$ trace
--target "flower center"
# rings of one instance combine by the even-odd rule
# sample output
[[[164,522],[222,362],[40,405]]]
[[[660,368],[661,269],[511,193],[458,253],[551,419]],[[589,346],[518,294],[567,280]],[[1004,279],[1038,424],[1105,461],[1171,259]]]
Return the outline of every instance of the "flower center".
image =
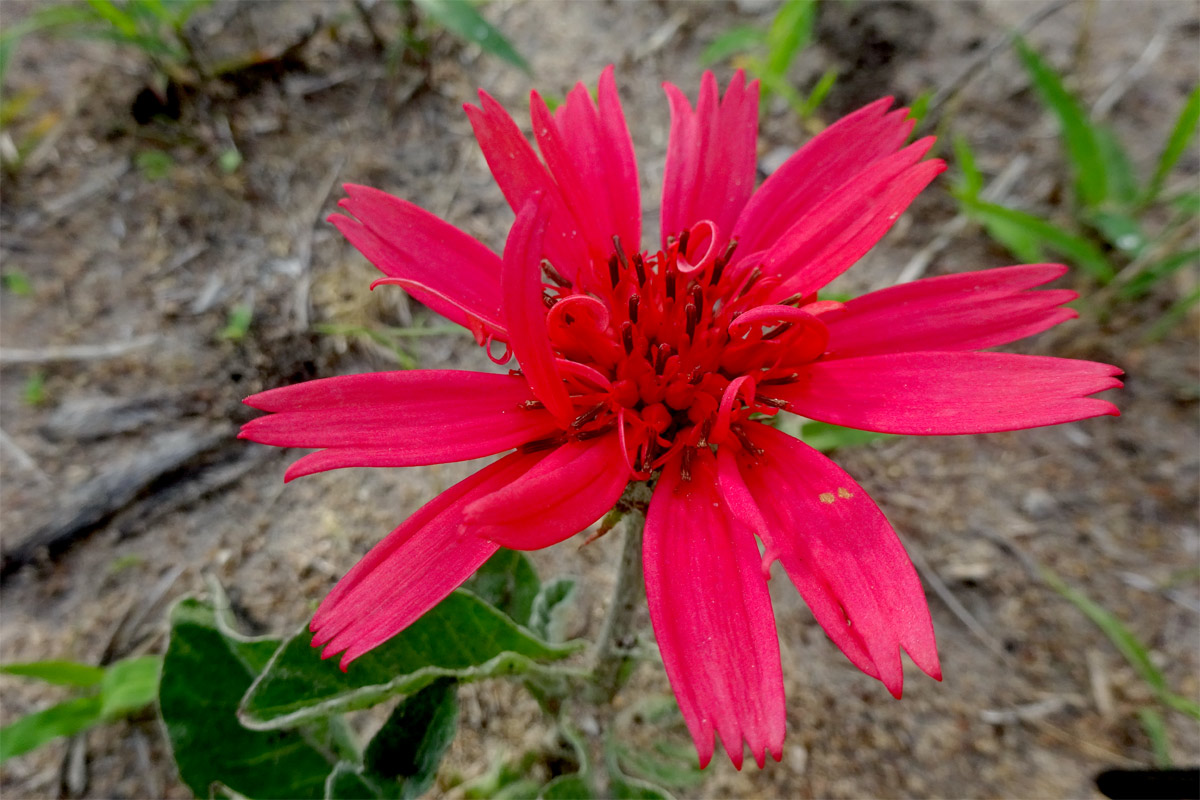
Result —
[[[723,246],[715,226],[706,220],[681,233],[655,254],[627,254],[614,236],[614,250],[597,285],[574,285],[543,261],[548,336],[577,413],[568,431],[550,441],[526,444],[525,450],[554,445],[566,438],[587,439],[617,430],[633,471],[646,478],[681,449],[727,444],[755,452],[739,425],[752,415],[774,415],[784,404],[770,397],[770,387],[794,381],[797,367],[821,357],[828,340],[827,329],[816,315],[838,304],[803,305],[817,299],[794,297],[773,305],[767,300],[778,281],[756,265],[753,256],[734,261],[736,241]]]

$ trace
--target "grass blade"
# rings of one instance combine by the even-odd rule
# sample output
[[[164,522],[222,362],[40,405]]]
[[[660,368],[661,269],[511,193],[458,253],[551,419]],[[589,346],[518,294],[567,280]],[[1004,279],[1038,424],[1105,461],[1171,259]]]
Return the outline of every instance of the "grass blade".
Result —
[[[1146,647],[1125,625],[1121,620],[1080,592],[1067,584],[1053,571],[1044,566],[1038,568],[1042,579],[1053,589],[1073,604],[1103,632],[1141,678],[1166,705],[1200,719],[1200,710],[1192,701],[1174,694],[1168,689],[1165,676],[1153,662]]]
[[[1200,123],[1200,85],[1197,85],[1190,94],[1183,107],[1161,155],[1155,172],[1146,190],[1143,204],[1149,204],[1157,198],[1167,176],[1187,148]]]
[[[766,39],[766,33],[761,29],[750,26],[738,26],[727,31],[712,41],[703,52],[701,58],[701,63],[706,66],[721,62],[736,55],[750,51],[764,43]]]
[[[766,35],[767,53],[765,67],[767,72],[774,76],[782,77],[787,71],[795,57],[811,42],[816,16],[816,0],[785,0],[775,17]]]
[[[100,719],[101,700],[97,697],[83,697],[66,701],[39,712],[25,716],[0,729],[0,765],[11,758],[28,752],[56,738],[75,734],[97,723]]]
[[[1065,145],[1075,173],[1076,189],[1080,204],[1086,208],[1096,208],[1108,199],[1108,176],[1095,129],[1078,101],[1066,88],[1060,76],[1022,39],[1018,38],[1014,41],[1018,55],[1030,76],[1036,90],[1059,120]]]
[[[100,667],[69,661],[47,661],[17,663],[0,666],[0,673],[36,678],[51,684],[64,685],[84,688],[96,685],[104,678],[105,670]]]
[[[478,45],[486,52],[509,62],[527,73],[531,71],[528,63],[503,34],[483,18],[468,0],[415,0],[416,4],[429,18],[453,33]]]
[[[968,214],[987,224],[999,223],[1017,230],[1065,256],[1087,271],[1098,283],[1105,284],[1112,280],[1116,273],[1104,253],[1088,240],[1064,230],[1050,222],[1026,213],[992,203],[960,196],[960,201]],[[1014,251],[1016,255],[1026,258],[1031,254]]]

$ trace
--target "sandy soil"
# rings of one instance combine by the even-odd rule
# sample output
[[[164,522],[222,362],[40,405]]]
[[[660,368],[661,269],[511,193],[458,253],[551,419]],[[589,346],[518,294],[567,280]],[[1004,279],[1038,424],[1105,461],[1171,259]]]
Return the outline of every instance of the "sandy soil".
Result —
[[[642,173],[648,230],[654,230],[669,118],[659,84],[667,79],[695,93],[705,44],[735,24],[767,24],[771,3],[498,2],[485,9],[531,60],[534,78],[445,37],[435,37],[426,64],[385,64],[347,2],[221,3],[198,18],[198,37],[218,54],[286,46],[319,17],[323,28],[301,51],[302,68],[186,102],[180,123],[136,124],[128,109],[150,75],[136,56],[95,43],[39,38],[22,43],[7,78],[8,96],[33,93],[29,107],[8,130],[17,142],[40,126],[41,142],[18,173],[5,175],[0,220],[2,271],[29,276],[32,294],[0,293],[2,350],[119,343],[151,336],[154,343],[118,356],[1,362],[3,553],[17,552],[40,528],[74,510],[95,478],[126,471],[137,456],[216,437],[172,484],[152,484],[63,553],[47,553],[3,580],[0,660],[80,659],[162,648],[163,610],[146,606],[156,584],[171,576],[164,603],[219,578],[249,623],[264,631],[290,631],[367,548],[472,465],[389,471],[347,470],[280,485],[288,455],[232,441],[233,426],[251,416],[239,399],[255,391],[315,376],[395,368],[386,350],[355,336],[316,334],[312,325],[436,325],[442,322],[392,291],[365,291],[375,271],[324,222],[345,181],[372,185],[418,202],[499,249],[511,217],[471,138],[461,107],[482,86],[517,113],[531,85],[557,96],[614,62]],[[930,599],[946,677],[940,685],[913,671],[901,702],[851,667],[825,638],[784,576],[772,581],[788,691],[789,731],[783,764],[737,771],[717,757],[703,783],[680,794],[699,797],[1094,797],[1093,776],[1108,767],[1152,764],[1152,749],[1136,715],[1152,694],[1099,630],[1033,574],[1028,562],[1046,565],[1126,621],[1180,694],[1200,695],[1200,559],[1197,318],[1195,314],[1157,343],[1145,331],[1196,278],[1188,273],[1100,320],[1085,277],[1074,273],[1060,283],[1084,292],[1080,319],[1018,347],[1023,352],[1106,360],[1128,371],[1128,387],[1112,396],[1124,415],[1036,431],[950,439],[897,438],[841,452],[837,458],[878,500],[917,561]],[[956,80],[1008,27],[1028,18],[1041,3],[825,3],[817,45],[801,57],[793,77],[808,87],[831,65],[844,73],[822,113],[825,120],[888,93],[909,101],[924,88],[955,87],[938,127],[968,137],[990,177],[1021,155],[1030,159],[1008,202],[1045,213],[1062,206],[1066,185],[1056,133],[1010,51],[1002,49],[968,81]],[[1134,72],[1108,115],[1145,173],[1197,77],[1200,3],[1114,1],[1070,4],[1041,22],[1028,36],[1090,102],[1121,81],[1153,40],[1162,46],[1149,68]],[[185,797],[152,715],[93,731],[74,746],[85,757],[88,797]],[[547,733],[527,695],[505,684],[468,687],[462,728],[435,793],[543,740]],[[884,242],[836,287],[854,293],[891,284],[917,253],[953,224],[948,175],[924,194]],[[582,578],[571,633],[594,636],[602,617],[620,541],[613,535],[581,549],[571,542],[535,556],[543,574],[568,573]],[[69,746],[61,741],[4,766],[0,793],[13,799],[58,795]],[[929,275],[1004,265],[1008,256],[968,225],[928,265]],[[486,367],[469,338],[451,335],[412,340],[411,355],[422,366]],[[768,106],[759,150],[765,161],[810,135],[783,108]],[[3,677],[0,721],[7,723],[60,697],[53,691]],[[1165,712],[1176,762],[1200,763],[1200,728],[1186,717]],[[660,666],[647,662],[619,700],[624,707],[670,691]],[[250,333],[236,342],[219,337],[234,306],[254,308]],[[134,164],[148,150],[170,155],[169,175],[153,180]],[[1195,187],[1200,154],[1188,151],[1173,182]],[[147,619],[134,636],[114,634],[121,619],[146,610]],[[375,14],[379,31],[395,32],[398,13],[382,5]],[[216,162],[232,146],[244,161],[229,175]],[[28,403],[29,381],[45,379],[41,403]],[[9,23],[28,7],[5,2],[0,20]]]

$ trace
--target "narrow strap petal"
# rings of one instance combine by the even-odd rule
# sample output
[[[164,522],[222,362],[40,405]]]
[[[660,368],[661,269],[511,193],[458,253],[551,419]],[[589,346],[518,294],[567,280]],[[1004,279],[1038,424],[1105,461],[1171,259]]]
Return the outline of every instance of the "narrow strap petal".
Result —
[[[247,404],[276,413],[250,421],[241,429],[240,438],[277,446],[330,449],[303,457],[286,472],[285,481],[324,470],[353,466],[409,466],[451,462],[491,455],[552,434],[558,427],[553,417],[543,409],[526,407],[535,398],[527,383],[519,377],[447,370],[372,373],[322,379],[260,393],[247,399]]]
[[[759,89],[757,80],[746,85],[744,73],[738,71],[721,99],[715,77],[708,71],[703,77],[697,107],[693,110],[685,95],[671,83],[664,86],[671,109],[671,122],[662,198],[662,239],[665,247],[668,236],[677,235],[700,220],[712,220],[722,237],[717,250],[723,250],[738,217],[753,192],[755,180]]]
[[[373,548],[335,587],[319,607],[311,623],[314,646],[324,646],[323,659],[344,652],[340,665],[344,669],[357,657],[402,631],[456,588],[499,548],[495,543],[463,533],[463,509],[471,503],[499,489],[523,475],[545,455],[515,453],[488,466],[454,486],[428,503]]]
[[[1031,428],[1120,413],[1111,403],[1088,395],[1121,386],[1118,368],[1098,362],[993,352],[911,352],[819,361],[799,368],[796,382],[771,388],[773,396],[788,403],[788,409],[804,417],[854,428],[899,434],[936,435],[985,433]]]
[[[740,473],[767,525],[764,535],[768,558],[778,558],[832,639],[858,667],[880,679],[896,698],[902,693],[903,673],[900,652],[902,647],[922,670],[939,681],[941,676],[931,619],[917,573],[887,520],[862,487],[828,458],[788,435],[760,424],[748,423],[745,435],[763,452],[754,463],[743,467]]]
[[[741,768],[744,743],[749,745],[756,762],[762,767],[767,752],[780,759],[786,719],[778,639],[770,600],[753,534],[732,524],[717,487],[715,458],[708,449],[699,449],[689,465],[690,480],[682,480],[680,458],[670,460],[658,481],[647,515],[643,554],[649,612],[666,670],[703,767],[709,763],[714,747],[713,732],[718,733],[735,767]]]
[[[548,547],[574,535],[598,520],[617,503],[631,476],[618,436],[614,432],[596,439],[570,442],[557,448],[524,476],[490,495],[477,501],[465,510],[465,520],[474,533],[511,549],[530,550]]]
[[[399,280],[413,296],[447,318],[465,327],[470,327],[468,314],[482,321],[488,331],[498,338],[504,339],[504,328],[500,316],[500,258],[487,247],[467,234],[415,205],[370,187],[348,184],[344,187],[349,196],[339,202],[339,206],[353,216],[333,215],[328,219],[370,261],[384,273]]]
[[[502,276],[504,292],[504,314],[509,331],[509,343],[535,395],[554,416],[566,425],[575,417],[570,398],[556,368],[555,359],[547,331],[546,307],[543,301],[543,292],[541,263],[545,233],[550,211],[549,205],[536,197],[520,211],[510,232],[505,249]]]
[[[802,147],[766,180],[745,206],[733,230],[733,235],[738,238],[740,253],[747,254],[767,248],[841,185],[879,160],[896,152],[914,127],[904,108],[887,114],[893,98],[883,98],[841,119],[821,132]]]
[[[1064,275],[1066,267],[1054,264],[1016,266],[928,278],[872,292],[844,303],[844,309],[825,318],[830,335],[828,358],[840,358],[924,350],[977,350],[1005,344],[1038,333],[1078,315],[1072,310],[1060,307],[1078,296],[1070,290],[1027,291]]]

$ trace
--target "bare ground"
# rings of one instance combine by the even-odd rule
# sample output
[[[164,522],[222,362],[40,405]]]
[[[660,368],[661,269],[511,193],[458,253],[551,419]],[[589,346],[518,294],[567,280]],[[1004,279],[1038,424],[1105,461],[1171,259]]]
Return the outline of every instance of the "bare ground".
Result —
[[[418,202],[498,248],[511,218],[475,147],[461,106],[482,86],[517,113],[530,86],[557,96],[614,62],[642,171],[648,230],[653,230],[669,120],[659,85],[666,79],[695,92],[704,45],[736,23],[764,24],[771,10],[725,3],[492,2],[486,12],[532,61],[534,77],[438,37],[425,65],[385,65],[347,3],[220,4],[200,19],[202,40],[234,53],[288,44],[317,16],[334,21],[303,48],[301,68],[186,103],[180,123],[135,124],[129,102],[149,76],[136,56],[78,40],[29,39],[18,52],[7,80],[9,94],[36,93],[11,130],[17,139],[40,125],[42,143],[17,174],[5,176],[0,216],[2,270],[29,276],[32,294],[0,293],[0,416],[4,555],[17,554],[36,532],[86,506],[101,476],[126,475],[135,458],[192,447],[198,454],[167,480],[142,489],[72,546],[14,571],[0,587],[0,660],[100,659],[113,641],[116,624],[177,569],[164,600],[202,589],[205,574],[224,582],[244,616],[266,631],[290,631],[370,545],[471,466],[386,471],[346,470],[280,485],[288,456],[229,441],[247,393],[309,377],[396,367],[386,351],[354,337],[315,334],[311,325],[440,324],[432,315],[386,291],[365,292],[374,270],[321,219],[335,207],[341,181],[373,185]],[[930,598],[946,677],[940,685],[913,671],[901,702],[851,667],[825,638],[784,576],[772,580],[788,690],[789,730],[783,764],[737,771],[717,757],[696,797],[1093,797],[1096,772],[1154,760],[1136,711],[1153,700],[1148,689],[1095,626],[1032,574],[1030,563],[1046,565],[1128,622],[1180,694],[1200,696],[1200,589],[1194,569],[1200,559],[1197,316],[1155,343],[1145,331],[1196,278],[1186,274],[1101,321],[1090,304],[1087,278],[1074,273],[1060,283],[1082,291],[1081,319],[1024,344],[1021,351],[1110,361],[1128,371],[1128,386],[1113,396],[1124,416],[1028,432],[947,439],[892,438],[837,455],[879,502],[917,560]],[[1062,202],[1065,177],[1056,135],[1009,50],[1000,50],[969,82],[954,81],[1004,30],[1038,10],[1040,3],[826,3],[818,45],[802,57],[795,78],[809,85],[831,64],[844,72],[825,109],[826,119],[887,93],[909,101],[923,88],[955,86],[945,125],[969,138],[989,176],[1024,154],[1031,162],[1010,193],[1011,202],[1045,212]],[[1200,4],[1115,1],[1070,4],[1039,24],[1029,37],[1093,101],[1120,80],[1158,34],[1161,50],[1148,69],[1133,73],[1109,115],[1145,173],[1197,75]],[[531,699],[503,683],[469,687],[463,725],[435,794],[546,737]],[[184,796],[153,718],[145,716],[84,736],[88,797]],[[888,285],[955,217],[944,177],[839,287],[852,293]],[[596,634],[620,543],[612,535],[581,549],[570,543],[536,555],[541,572],[578,575],[583,589],[571,633]],[[15,799],[58,795],[67,745],[59,742],[4,765],[0,792]],[[967,226],[935,254],[926,275],[1009,264],[979,230]],[[415,339],[411,353],[422,366],[484,367],[487,363],[466,337]],[[0,721],[6,723],[60,696],[5,676]],[[783,109],[768,107],[760,153],[795,147],[809,135]],[[1179,714],[1166,715],[1177,762],[1200,763],[1200,728]],[[648,662],[619,700],[623,705],[670,692],[660,666]],[[153,336],[153,344],[113,357],[71,358],[45,348],[127,342]],[[160,648],[165,616],[155,608],[134,643],[116,637],[117,647]],[[218,335],[239,303],[255,309],[249,335],[232,341]],[[133,164],[148,149],[170,154],[169,175],[155,181]],[[1174,180],[1194,188],[1200,159],[1193,147]],[[231,175],[217,167],[218,155],[235,145],[245,160]],[[25,395],[35,374],[44,379],[44,400],[32,406]],[[380,8],[379,30],[395,31],[395,11]],[[5,2],[0,21],[10,22],[28,7]],[[40,349],[33,364],[12,362],[19,349]]]

